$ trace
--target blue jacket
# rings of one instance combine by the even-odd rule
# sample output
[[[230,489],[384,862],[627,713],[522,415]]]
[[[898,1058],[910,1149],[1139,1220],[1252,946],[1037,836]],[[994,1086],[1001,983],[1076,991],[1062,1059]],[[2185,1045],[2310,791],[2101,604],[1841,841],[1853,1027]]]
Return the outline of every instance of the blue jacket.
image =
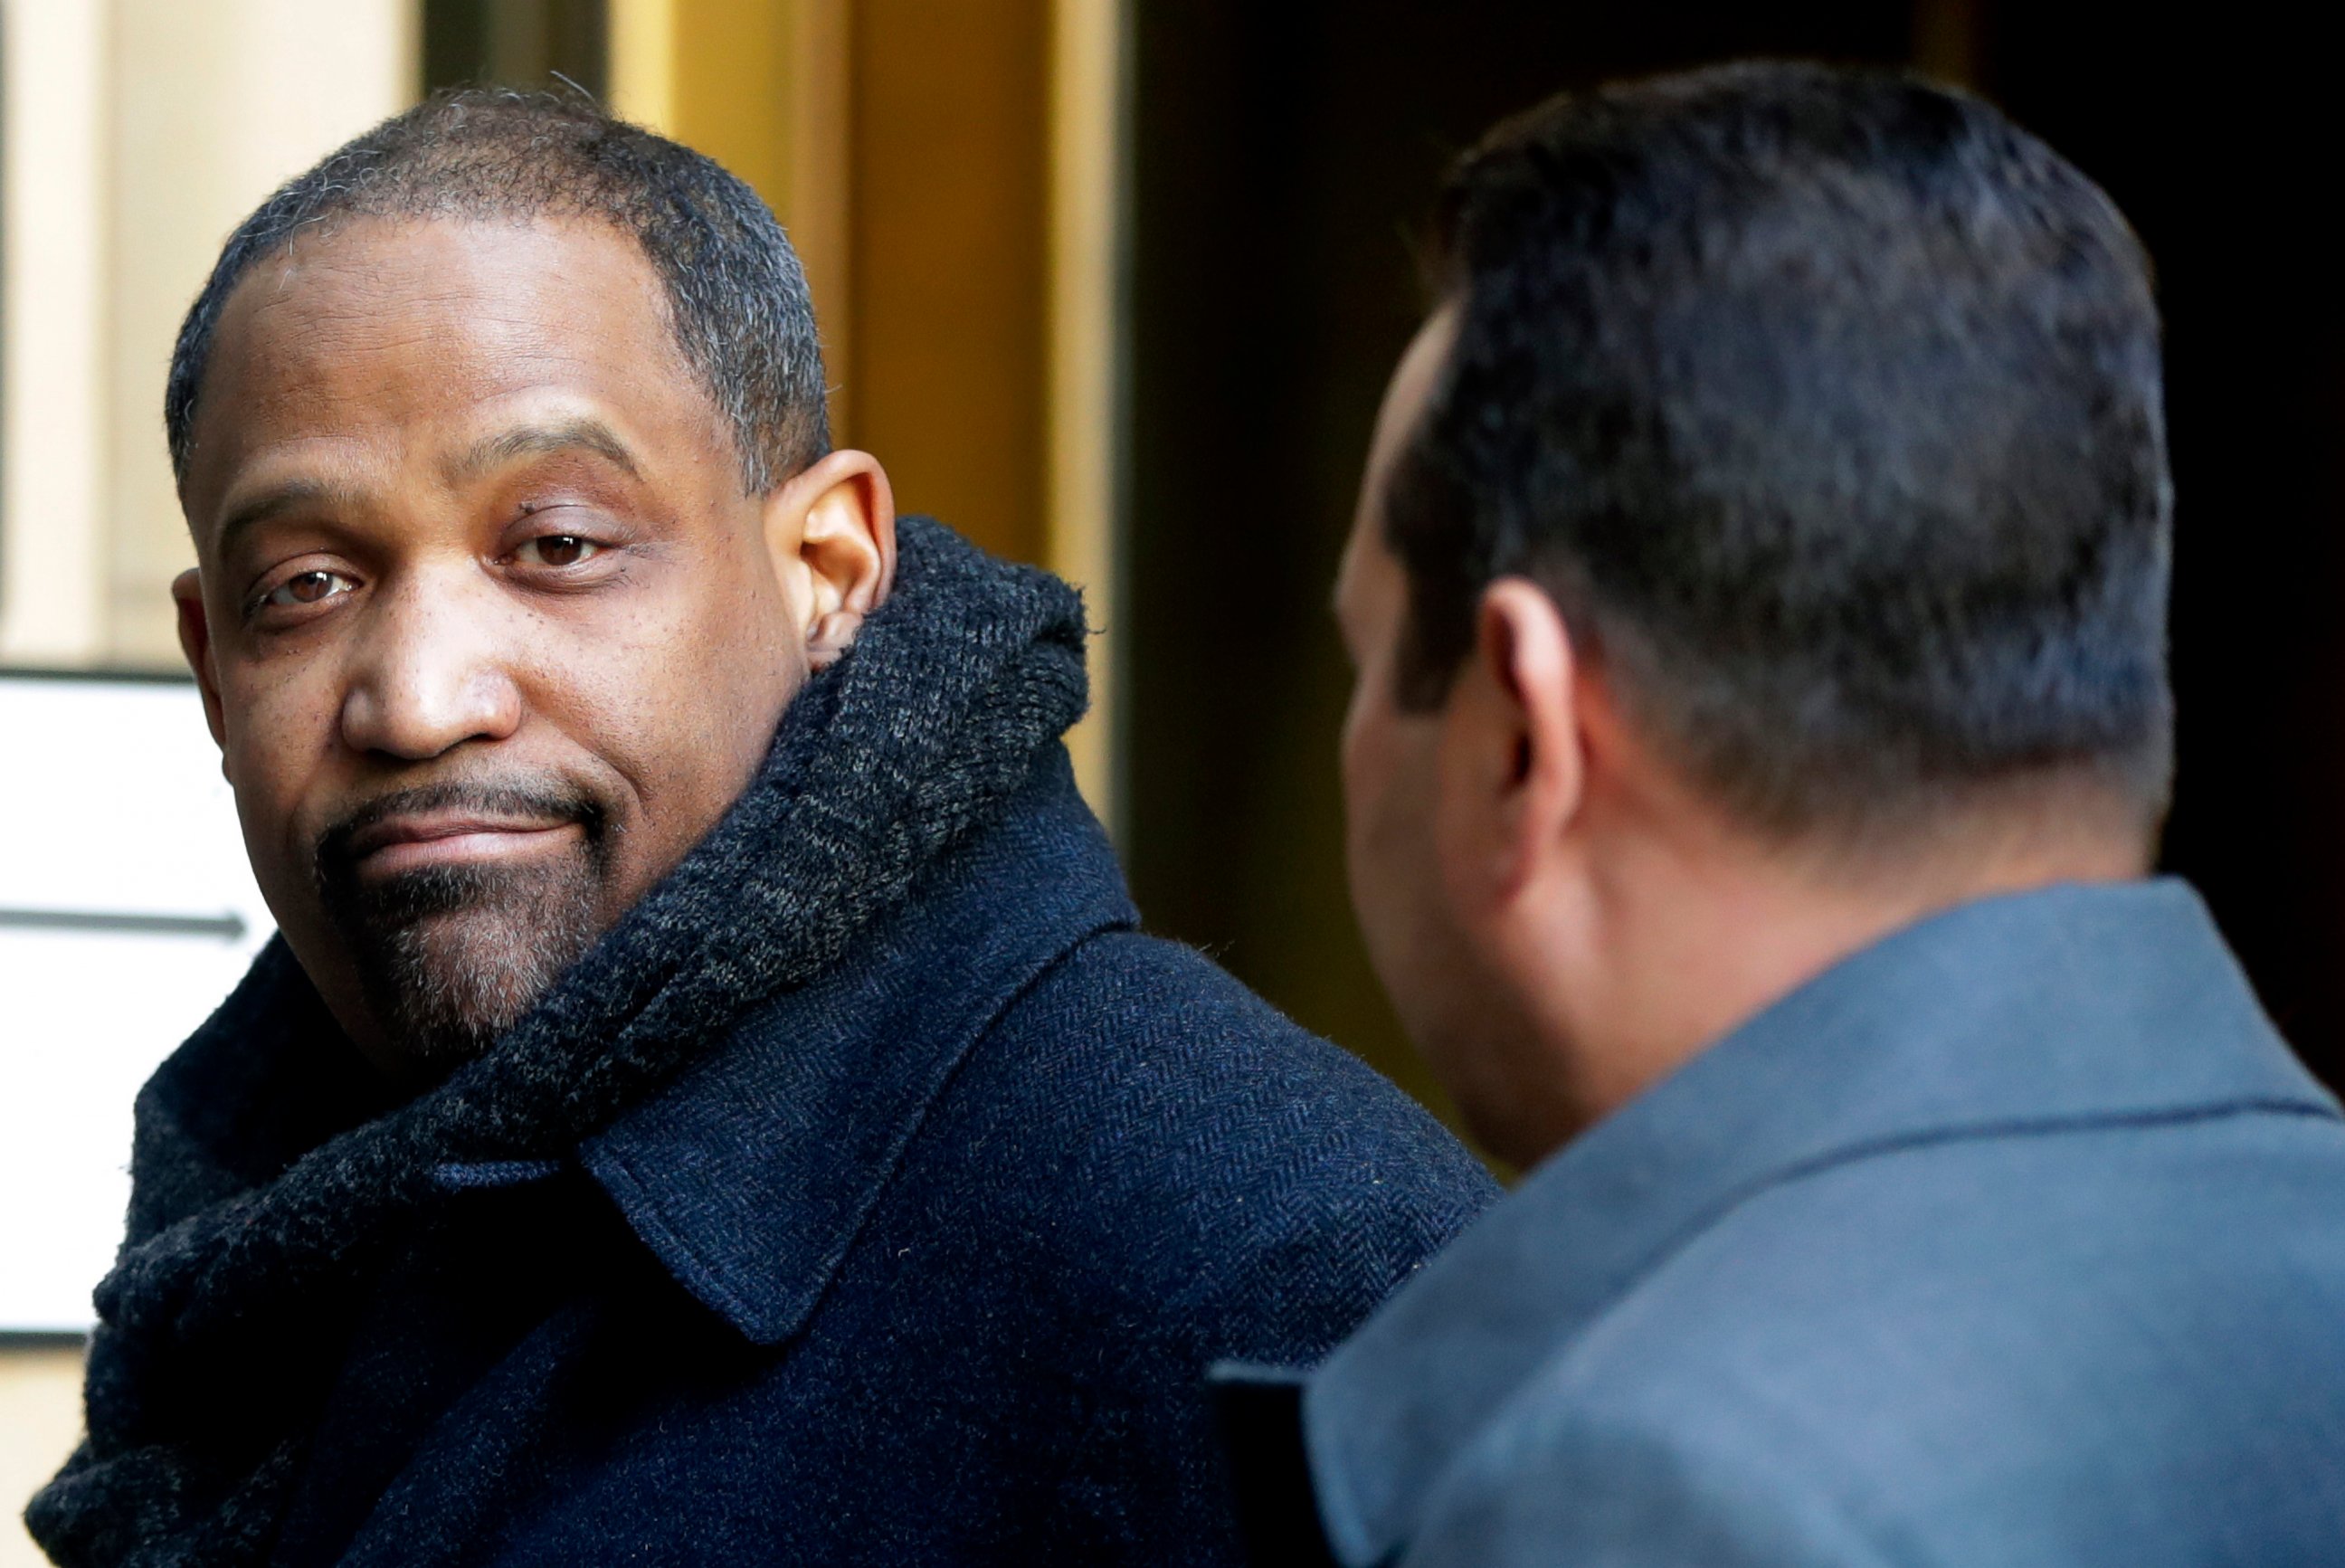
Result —
[[[2304,1564],[2345,1562],[2345,1125],[2271,1028],[2195,894],[2175,882],[2049,891],[1968,905],[1890,938],[1785,999],[1561,1151],[1383,1309],[1310,1380],[1301,1401],[1317,1516],[1341,1563],[1471,1564]]]
[[[1216,1563],[1238,1556],[1202,1378],[1216,1356],[1316,1359],[1495,1195],[1483,1172],[1433,1121],[1353,1057],[1297,1030],[1194,952],[1139,933],[1111,852],[1058,759],[1041,770],[1004,821],[954,855],[853,959],[814,985],[775,1000],[664,1093],[584,1143],[574,1162],[443,1166],[448,1209],[356,1329],[275,1557],[280,1563]]]

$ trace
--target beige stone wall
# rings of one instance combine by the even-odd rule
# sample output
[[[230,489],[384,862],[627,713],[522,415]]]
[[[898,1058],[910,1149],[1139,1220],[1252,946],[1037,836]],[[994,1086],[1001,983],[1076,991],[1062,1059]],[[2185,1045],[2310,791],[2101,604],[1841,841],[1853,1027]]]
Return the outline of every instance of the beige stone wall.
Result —
[[[73,1450],[81,1428],[80,1387],[82,1359],[78,1349],[43,1347],[30,1349],[0,1347],[0,1568],[31,1568],[46,1561],[24,1531],[21,1517],[27,1498],[55,1472]]]
[[[0,303],[6,338],[0,379],[0,662],[175,667],[178,659],[167,585],[190,559],[161,442],[159,400],[173,334],[228,230],[279,182],[413,97],[419,6],[407,0],[21,0],[0,8],[5,25],[5,210]]]
[[[76,666],[97,660],[104,649],[103,476],[105,239],[101,219],[107,167],[105,5],[98,0],[36,0],[0,5],[0,662]]]

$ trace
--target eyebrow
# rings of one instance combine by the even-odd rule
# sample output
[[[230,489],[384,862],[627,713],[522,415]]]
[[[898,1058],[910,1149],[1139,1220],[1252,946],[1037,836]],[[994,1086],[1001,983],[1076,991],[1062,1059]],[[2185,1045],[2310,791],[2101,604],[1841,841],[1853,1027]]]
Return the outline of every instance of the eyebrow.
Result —
[[[582,451],[598,455],[633,478],[642,478],[641,469],[626,444],[604,423],[589,416],[546,423],[523,425],[483,438],[447,464],[447,475],[455,482],[474,478],[517,459]]]
[[[363,511],[370,503],[358,490],[330,481],[306,477],[288,480],[268,487],[236,505],[224,518],[218,532],[216,552],[224,556],[239,534],[287,513],[315,506],[332,511],[351,512]]]
[[[472,478],[519,458],[582,450],[598,455],[634,478],[642,478],[641,469],[625,443],[603,421],[584,417],[520,426],[484,438],[447,463],[446,472],[452,481]],[[303,476],[271,485],[235,506],[219,525],[216,548],[223,556],[242,532],[288,513],[313,506],[333,511],[356,512],[368,508],[369,499],[354,488],[329,480]]]

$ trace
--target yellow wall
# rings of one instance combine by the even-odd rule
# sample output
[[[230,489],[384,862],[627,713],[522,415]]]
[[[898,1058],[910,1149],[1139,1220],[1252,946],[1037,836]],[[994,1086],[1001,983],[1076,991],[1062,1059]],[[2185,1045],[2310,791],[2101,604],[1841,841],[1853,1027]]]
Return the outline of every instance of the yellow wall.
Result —
[[[995,552],[1051,565],[1085,588],[1095,625],[1113,626],[1115,138],[1121,132],[1115,0],[613,0],[613,107],[714,156],[752,183],[781,216],[806,262],[826,349],[836,439],[877,453],[888,470],[903,510],[933,513]],[[1094,717],[1071,740],[1087,794],[1112,821],[1112,666],[1105,646],[1093,647]]]
[[[807,263],[824,331],[838,437],[880,453],[908,509],[936,511],[989,547],[1030,559],[1041,558],[1048,0],[623,0],[614,25],[614,106],[716,158],[758,189],[782,217]],[[627,51],[645,49],[666,65],[664,81],[634,64]]]
[[[989,549],[1028,559],[1042,558],[1047,13],[1041,0],[866,0],[857,12],[852,158],[854,351],[840,374],[856,402],[855,439],[882,455],[908,509],[937,512]]]

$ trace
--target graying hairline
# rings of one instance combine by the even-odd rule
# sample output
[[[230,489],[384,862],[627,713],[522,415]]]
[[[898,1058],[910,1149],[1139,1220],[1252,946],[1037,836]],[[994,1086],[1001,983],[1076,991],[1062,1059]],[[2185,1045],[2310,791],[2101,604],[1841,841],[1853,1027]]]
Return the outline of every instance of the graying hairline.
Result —
[[[297,244],[330,242],[363,222],[399,223],[458,222],[520,227],[553,220],[588,223],[616,233],[631,246],[654,280],[656,308],[663,313],[664,336],[683,369],[701,390],[735,450],[736,465],[746,496],[762,495],[779,480],[771,456],[759,449],[754,419],[741,399],[726,396],[715,364],[704,364],[687,337],[677,304],[679,292],[639,234],[601,209],[570,197],[536,201],[443,203],[435,208],[401,204],[371,206],[330,201],[284,229],[248,260],[217,308],[206,341],[202,367],[189,395],[180,451],[170,453],[176,489],[182,494],[198,451],[197,429],[223,331],[235,300],[268,269],[287,264]]]

